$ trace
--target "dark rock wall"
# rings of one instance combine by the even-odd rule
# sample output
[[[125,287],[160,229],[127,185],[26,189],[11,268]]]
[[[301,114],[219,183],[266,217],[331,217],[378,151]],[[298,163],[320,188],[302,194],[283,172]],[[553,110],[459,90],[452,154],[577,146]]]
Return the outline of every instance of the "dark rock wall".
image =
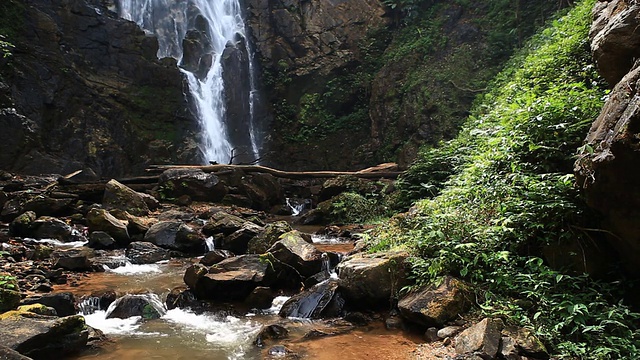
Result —
[[[86,174],[104,177],[139,173],[150,163],[187,163],[197,159],[197,146],[194,139],[197,125],[187,110],[182,77],[173,59],[156,60],[157,40],[147,36],[133,23],[120,19],[97,1],[73,0],[52,1],[42,0],[5,0],[0,7],[0,17],[5,25],[0,27],[15,48],[11,49],[12,55],[0,64],[0,119],[2,127],[3,154],[0,158],[0,168],[25,173],[67,173],[84,168]]]
[[[390,9],[377,0],[329,0],[307,1],[277,0],[248,0],[248,17],[257,56],[263,65],[262,80],[267,90],[273,122],[271,137],[272,158],[267,159],[271,165],[289,169],[356,169],[394,160],[404,167],[413,161],[420,145],[437,143],[455,136],[460,125],[467,116],[474,100],[510,56],[514,48],[521,44],[558,9],[558,1],[518,2],[493,1],[469,2],[423,1],[416,9],[405,12]]]
[[[581,149],[575,168],[579,183],[583,186],[590,205],[602,213],[609,242],[621,257],[626,268],[635,275],[640,275],[637,260],[640,256],[640,183],[640,99],[640,64],[636,61],[640,53],[640,17],[640,5],[633,1],[614,0],[597,2],[594,8],[594,21],[590,34],[592,51],[600,72],[613,88],[600,115],[593,124],[585,140],[586,145]]]

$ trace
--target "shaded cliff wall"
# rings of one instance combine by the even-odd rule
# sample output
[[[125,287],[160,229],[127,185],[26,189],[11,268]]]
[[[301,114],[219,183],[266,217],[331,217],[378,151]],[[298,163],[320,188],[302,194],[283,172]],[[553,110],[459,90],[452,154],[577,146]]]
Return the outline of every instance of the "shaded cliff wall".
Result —
[[[513,50],[558,10],[558,2],[548,0],[536,2],[495,0],[486,2],[446,1],[424,1],[410,11],[385,7],[381,1],[365,0],[274,1],[248,0],[249,8],[248,16],[257,55],[263,65],[262,79],[270,102],[273,119],[271,142],[274,155],[270,162],[276,166],[294,169],[350,169],[368,166],[385,161],[396,161],[405,166],[414,159],[419,147],[453,137],[467,115],[473,101],[509,57]]]
[[[640,275],[636,260],[640,258],[640,186],[638,179],[640,175],[640,64],[637,60],[640,56],[640,5],[633,1],[614,0],[597,2],[593,10],[594,21],[590,33],[592,52],[599,71],[613,88],[599,116],[593,124],[586,138],[584,146],[580,148],[575,168],[579,183],[583,186],[590,206],[600,211],[604,219],[604,232],[612,245],[622,259],[625,267],[636,276]]]
[[[15,47],[10,50],[12,55],[4,58],[0,64],[0,141],[3,145],[0,168],[25,173],[67,173],[84,168],[87,176],[119,176],[138,173],[149,163],[185,163],[197,159],[196,123],[188,111],[183,91],[183,79],[173,59],[156,60],[157,40],[147,36],[133,23],[120,19],[98,1],[70,0],[53,1],[43,0],[4,0],[0,6],[0,30]]]

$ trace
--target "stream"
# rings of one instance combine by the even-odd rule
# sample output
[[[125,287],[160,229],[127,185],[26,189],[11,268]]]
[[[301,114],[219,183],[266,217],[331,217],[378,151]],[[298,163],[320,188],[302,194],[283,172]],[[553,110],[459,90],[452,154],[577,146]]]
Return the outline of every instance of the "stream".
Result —
[[[84,313],[87,324],[104,332],[111,339],[99,348],[87,351],[74,358],[103,360],[112,359],[206,359],[210,360],[279,358],[282,354],[274,353],[269,356],[269,347],[261,349],[253,344],[262,326],[284,321],[277,314],[288,297],[283,296],[275,297],[271,309],[263,310],[234,308],[230,311],[216,313],[208,312],[197,314],[187,309],[165,310],[163,300],[172,288],[185,285],[182,278],[187,267],[195,263],[197,259],[175,259],[148,265],[126,265],[99,273],[88,273],[84,279],[73,285],[57,285],[55,291],[71,291],[77,299],[86,299],[83,308],[96,303],[90,299],[91,295],[114,290],[119,296],[126,294],[146,294],[141,296],[152,297],[163,309],[161,318],[153,320],[143,320],[139,316],[125,319],[105,318],[109,309],[100,309]],[[287,340],[282,343],[307,359],[367,359],[373,358],[396,359],[407,359],[409,354],[420,341],[419,337],[396,330],[385,330],[382,319],[374,324],[331,336],[308,340],[302,339],[311,329],[328,332],[332,325],[326,321],[303,319],[288,319],[295,324]],[[313,235],[314,244],[323,251],[348,252],[354,244],[329,237]],[[382,358],[377,356],[381,354],[388,354]],[[372,354],[372,343],[376,346]]]

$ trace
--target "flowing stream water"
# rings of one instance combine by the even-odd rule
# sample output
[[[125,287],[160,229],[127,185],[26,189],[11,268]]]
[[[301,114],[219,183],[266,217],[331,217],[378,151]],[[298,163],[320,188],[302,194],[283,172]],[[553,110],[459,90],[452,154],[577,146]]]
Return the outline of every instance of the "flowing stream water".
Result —
[[[158,58],[171,57],[176,59],[187,80],[191,99],[202,128],[201,148],[203,162],[214,161],[227,164],[232,160],[250,162],[260,158],[261,138],[256,120],[256,104],[258,100],[252,51],[247,38],[240,0],[118,0],[118,10],[121,17],[135,22],[150,35],[156,36],[159,44]]]

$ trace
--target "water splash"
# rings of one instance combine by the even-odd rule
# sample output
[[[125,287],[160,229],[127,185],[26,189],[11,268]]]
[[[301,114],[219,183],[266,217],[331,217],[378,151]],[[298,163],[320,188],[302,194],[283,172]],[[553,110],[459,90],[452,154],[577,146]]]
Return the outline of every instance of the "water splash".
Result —
[[[258,100],[255,80],[253,54],[246,38],[245,25],[239,0],[191,0],[187,1],[165,0],[119,0],[118,5],[119,16],[135,22],[149,34],[157,36],[159,45],[158,58],[171,57],[176,59],[188,82],[189,88],[202,129],[201,150],[204,162],[213,161],[228,163],[236,157],[238,149],[245,154],[242,160],[254,161],[260,158],[259,150],[261,146],[255,119],[255,105]],[[246,62],[247,84],[233,84],[242,87],[231,91],[225,88],[223,61],[223,55],[228,56],[234,50],[240,53],[236,57]],[[239,91],[244,92],[246,86],[246,92],[235,100],[246,100],[247,111],[228,116],[224,96],[232,97]],[[236,67],[242,71],[245,67],[238,65]]]
[[[208,251],[214,251],[215,249],[215,242],[213,237],[208,237],[205,239],[205,243]]]

